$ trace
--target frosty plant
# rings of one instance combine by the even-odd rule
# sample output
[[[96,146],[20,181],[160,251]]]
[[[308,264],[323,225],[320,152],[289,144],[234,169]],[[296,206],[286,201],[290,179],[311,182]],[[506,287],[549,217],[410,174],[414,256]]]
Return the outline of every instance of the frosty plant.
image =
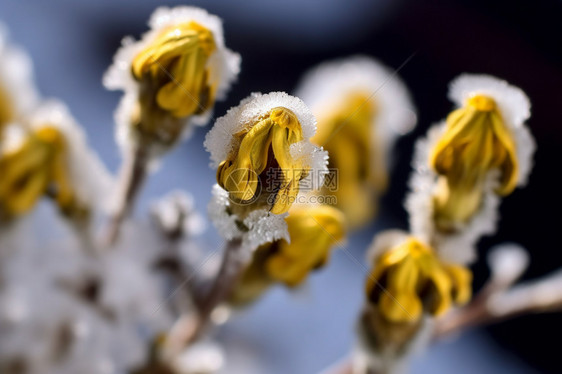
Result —
[[[337,207],[344,211],[350,228],[360,228],[368,224],[375,217],[379,198],[387,187],[392,147],[398,137],[407,133],[416,125],[416,114],[407,89],[395,73],[371,57],[363,56],[354,56],[349,58],[323,63],[306,73],[295,93],[311,107],[318,120],[318,130],[312,141],[326,149],[330,154],[329,167],[337,181],[334,191],[328,183],[322,190],[323,194],[334,193]]]
[[[540,288],[549,289],[560,282],[558,274],[536,284],[511,287],[527,267],[527,256],[522,248],[507,245],[492,251],[489,262],[492,269],[492,276],[488,284],[472,299],[472,275],[468,265],[477,260],[475,246],[480,238],[495,231],[499,198],[524,185],[530,171],[535,144],[525,123],[530,113],[528,99],[521,90],[491,76],[477,75],[463,75],[451,83],[450,97],[458,106],[444,122],[430,128],[427,138],[420,140],[416,146],[410,192],[406,204],[410,217],[410,232],[391,230],[377,235],[369,251],[368,261],[372,267],[366,281],[366,300],[358,321],[358,343],[348,364],[334,368],[333,373],[400,373],[406,371],[409,359],[414,352],[428,345],[431,340],[467,327],[509,317],[525,311],[552,310],[560,307],[559,296],[514,301],[519,297],[538,292]]]
[[[11,43],[0,26],[0,332],[0,373],[123,374],[207,374],[232,371],[212,331],[228,319],[232,310],[243,312],[276,286],[298,289],[318,270],[327,266],[335,248],[344,246],[348,230],[365,226],[376,216],[378,201],[389,183],[393,146],[397,138],[411,130],[417,120],[409,93],[397,74],[366,55],[324,63],[307,73],[293,96],[283,92],[254,93],[214,121],[210,117],[215,101],[223,99],[239,71],[240,57],[225,47],[220,19],[196,7],[157,8],[149,22],[150,30],[138,41],[126,37],[103,81],[107,88],[125,92],[115,114],[117,141],[126,160],[117,183],[88,145],[85,133],[63,102],[43,98],[34,88],[30,58]],[[473,298],[471,265],[477,258],[475,248],[481,236],[495,233],[500,198],[525,185],[531,169],[534,142],[525,122],[530,116],[530,104],[522,90],[491,76],[463,75],[452,82],[449,95],[457,108],[417,143],[407,204],[410,230],[378,232],[369,250],[363,305],[356,322],[357,342],[349,358],[327,372],[362,374],[390,374],[406,371],[412,354],[432,341],[465,328],[525,313],[562,309],[561,273],[531,283],[514,285],[529,263],[525,249],[506,244],[490,253],[491,279]],[[196,211],[193,197],[183,190],[173,191],[152,204],[149,221],[128,219],[138,193],[157,160],[189,134],[194,125],[213,124],[204,141],[217,175],[207,213],[224,245],[222,251],[203,245],[204,218]],[[337,199],[326,203],[329,193]]]
[[[118,141],[127,160],[121,178],[120,192],[116,202],[117,206],[109,236],[109,243],[116,242],[121,223],[128,213],[147,173],[147,169],[152,161],[175,145],[181,138],[189,136],[192,126],[206,124],[209,120],[216,99],[223,99],[239,71],[240,57],[225,47],[221,20],[201,9],[192,7],[179,7],[174,9],[160,8],[155,11],[149,22],[151,30],[138,41],[128,38],[123,39],[123,45],[116,55],[114,62],[103,79],[106,88],[123,90],[124,94],[116,114]]]

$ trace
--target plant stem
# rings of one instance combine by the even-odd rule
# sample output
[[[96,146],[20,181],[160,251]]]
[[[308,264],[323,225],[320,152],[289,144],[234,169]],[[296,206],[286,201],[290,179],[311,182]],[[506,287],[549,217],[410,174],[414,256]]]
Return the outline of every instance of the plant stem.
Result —
[[[118,202],[117,209],[111,220],[108,233],[107,243],[110,247],[115,244],[119,238],[121,228],[122,224],[132,211],[137,196],[143,185],[147,175],[149,156],[148,145],[144,142],[140,141],[133,150],[125,163],[121,173],[118,196]]]
[[[435,339],[438,339],[448,335],[461,332],[471,327],[488,325],[513,318],[521,315],[548,312],[560,312],[562,309],[562,293],[547,295],[540,289],[549,281],[547,277],[545,280],[530,284],[526,284],[495,293],[489,293],[475,299],[468,305],[452,313],[444,319],[438,321],[434,335]]]
[[[209,326],[212,312],[229,297],[246,263],[240,239],[235,239],[227,242],[223,255],[221,264],[217,274],[212,283],[207,293],[199,299],[197,307],[197,312],[193,314],[187,314],[181,317],[171,331],[168,337],[168,343],[166,348],[167,356],[177,354],[184,347],[198,340]]]

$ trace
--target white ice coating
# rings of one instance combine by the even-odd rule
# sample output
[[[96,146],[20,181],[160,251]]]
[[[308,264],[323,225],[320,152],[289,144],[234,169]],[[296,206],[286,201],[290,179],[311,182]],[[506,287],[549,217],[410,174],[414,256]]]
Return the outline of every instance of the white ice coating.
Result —
[[[491,249],[487,259],[490,268],[492,280],[496,285],[504,285],[505,287],[509,286],[519,279],[528,267],[530,260],[528,252],[524,248],[517,244],[513,243],[506,243],[497,246]]]
[[[498,180],[498,172],[493,172],[488,176],[481,208],[477,212],[465,226],[454,234],[442,235],[435,229],[433,200],[437,182],[437,175],[429,165],[429,157],[430,151],[435,145],[446,128],[444,122],[431,127],[426,137],[417,141],[412,165],[414,170],[409,182],[410,192],[406,198],[405,205],[409,214],[410,228],[412,234],[433,245],[442,261],[461,264],[468,264],[476,260],[477,255],[475,245],[482,236],[495,233],[498,219],[498,207],[500,199],[494,191]]]
[[[218,185],[214,185],[212,192],[213,195],[208,206],[208,214],[216,229],[225,240],[230,240],[242,238],[242,245],[247,251],[251,251],[265,243],[283,239],[290,241],[287,225],[285,219],[288,214],[275,215],[265,209],[253,210],[242,222],[250,231],[242,231],[237,223],[238,217],[233,214],[229,214],[227,210],[233,203],[229,197],[227,192]]]
[[[211,155],[211,167],[215,168],[233,152],[240,145],[233,135],[249,124],[254,124],[262,117],[277,107],[283,107],[293,111],[302,127],[304,140],[298,143],[292,144],[290,150],[293,158],[301,160],[302,164],[311,169],[307,177],[299,182],[301,186],[307,185],[307,189],[318,189],[323,183],[323,177],[328,174],[327,165],[327,152],[312,144],[309,139],[316,133],[316,119],[302,100],[282,92],[273,92],[268,94],[255,93],[242,101],[239,106],[231,108],[226,115],[218,119],[207,135],[205,141],[205,146]],[[209,214],[219,233],[228,240],[238,237],[243,237],[243,243],[254,249],[261,244],[283,238],[288,239],[287,226],[283,218],[287,215],[276,215],[262,209],[253,212],[245,218],[244,223],[250,230],[245,233],[241,232],[236,223],[237,217],[226,212],[227,207],[234,203],[228,198],[228,193],[216,185],[213,190],[213,197],[209,205]]]
[[[501,198],[494,192],[499,182],[499,170],[491,171],[486,180],[482,205],[473,217],[459,230],[453,234],[440,234],[434,226],[433,211],[433,198],[438,176],[429,164],[429,155],[446,129],[446,123],[442,122],[431,127],[426,137],[417,141],[412,165],[414,170],[409,183],[410,191],[405,203],[410,217],[410,228],[413,234],[433,244],[443,261],[465,264],[475,261],[477,255],[475,245],[481,237],[495,233],[499,215],[498,208]],[[476,94],[488,95],[495,100],[505,122],[514,135],[519,169],[518,187],[525,185],[532,168],[532,158],[536,147],[533,137],[524,122],[530,115],[530,107],[529,100],[521,90],[491,76],[465,74],[453,81],[451,85],[449,96],[458,106],[464,106],[468,98]]]
[[[211,31],[217,48],[208,59],[207,66],[209,70],[209,83],[217,88],[216,100],[223,100],[231,86],[236,79],[240,70],[241,56],[225,47],[223,29],[221,19],[200,8],[188,6],[179,6],[174,8],[164,7],[159,7],[153,13],[149,21],[150,30],[144,34],[140,40],[136,41],[131,37],[124,38],[121,46],[115,55],[113,63],[106,72],[103,79],[104,86],[109,90],[124,90],[124,95],[115,113],[115,120],[118,125],[116,129],[116,137],[118,142],[122,147],[126,147],[130,141],[130,116],[138,96],[139,85],[132,75],[131,68],[135,56],[147,47],[165,28],[176,25],[193,21],[203,26]],[[185,121],[195,125],[205,125],[209,120],[212,114],[212,107],[201,114],[192,116]],[[182,136],[186,137],[190,135],[189,127]]]
[[[466,105],[466,100],[472,96],[479,94],[485,95],[493,98],[506,124],[514,135],[517,148],[517,157],[519,164],[519,172],[518,187],[526,185],[528,178],[533,166],[533,157],[536,147],[535,142],[525,122],[530,116],[530,100],[520,88],[510,85],[505,81],[492,76],[486,75],[463,74],[450,83],[449,98],[459,107]]]
[[[173,319],[166,303],[167,296],[161,283],[154,273],[153,264],[156,253],[153,248],[162,248],[158,236],[145,227],[127,226],[123,234],[123,239],[119,246],[94,259],[80,250],[80,244],[72,239],[56,243],[35,242],[20,246],[7,257],[3,258],[0,268],[3,278],[3,287],[0,291],[0,327],[3,332],[0,336],[0,360],[18,358],[24,360],[31,374],[73,374],[77,373],[94,374],[124,374],[143,364],[148,357],[150,344],[157,334],[170,329]],[[89,292],[91,299],[83,295],[82,290],[92,280],[98,284],[98,292]],[[68,339],[68,348],[63,350],[60,338]],[[57,346],[65,352],[55,361]]]
[[[416,123],[416,111],[407,88],[395,71],[385,66],[375,59],[367,56],[354,56],[340,59],[323,63],[307,72],[295,92],[311,109],[316,116],[338,106],[347,95],[359,92],[364,92],[370,95],[369,100],[376,104],[376,115],[373,119],[372,130],[373,144],[380,144],[384,149],[384,156],[388,160],[389,153],[396,139],[412,130]]]
[[[153,219],[165,232],[171,232],[179,228],[184,236],[188,237],[197,236],[203,233],[206,228],[206,223],[204,219],[195,209],[194,197],[189,192],[181,190],[173,190],[153,203],[151,207],[151,214]]]
[[[55,100],[49,100],[42,103],[33,113],[29,119],[29,125],[33,131],[45,127],[52,127],[57,129],[62,133],[68,151],[66,161],[72,185],[73,190],[80,202],[87,206],[107,212],[110,204],[109,198],[114,183],[113,178],[101,161],[95,151],[88,146],[86,136],[82,128],[77,123],[70,113],[68,109],[62,102]]]

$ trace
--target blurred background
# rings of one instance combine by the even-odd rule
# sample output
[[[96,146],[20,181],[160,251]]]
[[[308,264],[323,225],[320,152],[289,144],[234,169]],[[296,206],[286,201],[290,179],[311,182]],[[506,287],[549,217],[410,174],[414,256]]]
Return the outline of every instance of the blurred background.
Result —
[[[117,171],[121,159],[113,138],[113,113],[121,93],[105,91],[100,81],[124,35],[140,36],[152,11],[159,5],[198,5],[223,18],[227,46],[242,55],[242,73],[226,101],[217,104],[214,115],[219,116],[253,91],[293,91],[303,71],[326,59],[368,53],[394,69],[402,65],[399,74],[411,90],[419,115],[418,128],[398,143],[390,188],[377,222],[351,237],[345,251],[335,251],[330,266],[311,277],[308,286],[296,293],[277,288],[248,312],[235,318],[221,333],[233,369],[226,372],[286,374],[313,374],[345,356],[354,343],[353,325],[362,301],[366,268],[358,267],[375,232],[385,228],[406,228],[407,216],[403,206],[414,141],[433,123],[445,117],[452,107],[446,96],[448,82],[462,72],[485,73],[500,77],[525,90],[532,102],[532,119],[528,122],[539,146],[529,186],[507,197],[501,206],[502,218],[497,235],[481,241],[481,254],[497,243],[518,242],[530,251],[532,263],[524,277],[531,279],[562,266],[560,211],[562,207],[559,177],[562,143],[560,108],[562,101],[562,1],[546,0],[525,1],[365,0],[265,0],[141,1],[8,0],[0,3],[0,20],[8,25],[13,41],[26,48],[34,61],[36,80],[43,96],[63,99],[87,132],[91,143],[111,169]],[[562,316],[550,314],[523,317],[437,344],[415,362],[412,373],[561,373],[558,336],[562,335]],[[204,212],[216,177],[202,144],[207,128],[198,128],[192,140],[174,150],[147,185],[136,216],[145,217],[147,203],[175,188],[188,189],[195,197],[198,210]],[[477,288],[488,277],[485,260],[474,266]],[[205,239],[212,247],[221,244],[211,226]]]

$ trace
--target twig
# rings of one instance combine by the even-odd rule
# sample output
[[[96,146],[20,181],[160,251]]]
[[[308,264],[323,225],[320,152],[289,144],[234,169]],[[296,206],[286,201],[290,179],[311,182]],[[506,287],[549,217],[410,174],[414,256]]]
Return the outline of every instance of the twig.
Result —
[[[245,263],[240,239],[234,239],[227,243],[219,270],[214,280],[205,296],[198,300],[197,309],[197,313],[186,314],[179,319],[168,335],[166,351],[166,357],[175,356],[182,348],[194,342],[200,338],[209,325],[212,313],[216,307],[226,300],[232,291],[234,286],[244,267]]]
[[[444,319],[440,320],[436,326],[435,337],[437,339],[452,334],[461,332],[471,327],[487,325],[514,318],[518,316],[527,314],[562,311],[562,294],[560,286],[562,286],[562,278],[561,273],[535,282],[521,285],[497,292],[489,292],[481,297],[477,297],[468,305],[452,313]]]
[[[122,224],[129,214],[130,214],[137,196],[145,180],[147,174],[149,155],[148,147],[141,140],[138,145],[133,149],[130,156],[122,170],[120,184],[117,209],[110,222],[107,240],[108,245],[114,245],[118,240]]]
[[[562,312],[562,271],[543,279],[534,282],[513,286],[492,281],[486,285],[478,295],[468,305],[453,312],[444,318],[437,321],[434,336],[434,341],[447,336],[460,333],[469,328],[488,325],[527,314],[550,312]],[[335,365],[321,374],[353,374],[352,359],[347,359],[341,364]]]

